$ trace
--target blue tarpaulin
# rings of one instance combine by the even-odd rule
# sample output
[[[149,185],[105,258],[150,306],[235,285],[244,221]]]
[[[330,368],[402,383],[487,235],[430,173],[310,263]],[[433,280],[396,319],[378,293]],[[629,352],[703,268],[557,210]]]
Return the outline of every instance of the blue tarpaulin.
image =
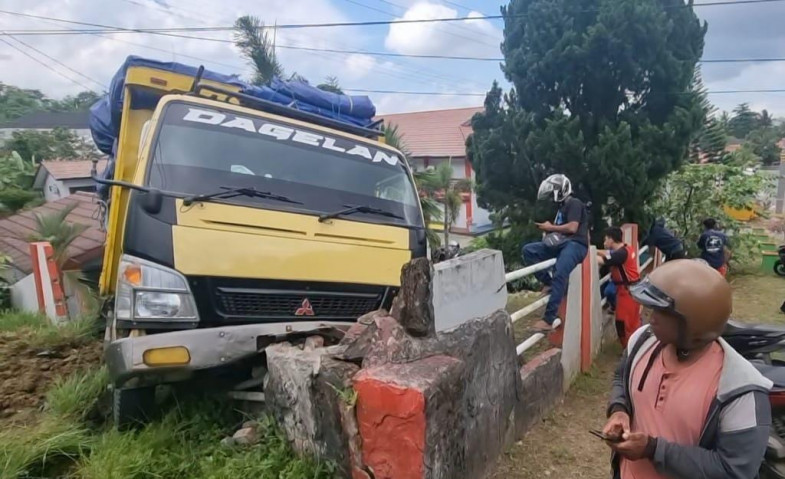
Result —
[[[237,75],[226,75],[210,71],[205,69],[201,78],[240,87],[242,93],[297,109],[354,125],[366,127],[372,124],[376,112],[373,104],[367,96],[350,96],[323,91],[301,80],[286,81],[276,78],[267,86],[256,86],[243,81]],[[89,124],[93,139],[99,150],[109,155],[113,155],[113,146],[119,134],[124,95],[124,81],[128,68],[136,66],[149,67],[195,77],[198,68],[174,62],[163,62],[130,55],[113,77],[107,95],[91,106]],[[153,91],[140,91],[134,93],[131,108],[154,108],[161,96]]]

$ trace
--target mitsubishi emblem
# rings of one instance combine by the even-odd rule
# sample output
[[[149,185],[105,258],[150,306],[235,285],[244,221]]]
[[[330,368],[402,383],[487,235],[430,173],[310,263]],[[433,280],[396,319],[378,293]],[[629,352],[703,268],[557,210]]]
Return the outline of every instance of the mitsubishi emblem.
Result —
[[[301,306],[294,312],[295,316],[314,316],[315,313],[309,299],[305,298],[302,302]]]

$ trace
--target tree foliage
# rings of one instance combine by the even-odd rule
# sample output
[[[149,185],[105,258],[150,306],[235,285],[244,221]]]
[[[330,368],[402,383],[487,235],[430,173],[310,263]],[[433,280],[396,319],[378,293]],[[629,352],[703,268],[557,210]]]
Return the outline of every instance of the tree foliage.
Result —
[[[733,110],[733,116],[729,122],[729,128],[732,135],[737,138],[743,139],[753,130],[759,126],[759,116],[756,112],[752,111],[747,103],[742,103]]]
[[[727,142],[727,131],[722,122],[716,115],[716,108],[709,100],[707,91],[703,83],[700,70],[696,70],[695,78],[693,82],[693,88],[696,92],[700,100],[701,107],[706,113],[702,126],[691,145],[690,157],[692,162],[697,163],[703,161],[712,163],[719,162],[723,159]]]
[[[37,111],[86,111],[100,97],[97,93],[90,91],[85,91],[73,96],[68,96],[61,100],[56,100],[48,98],[39,90],[19,88],[15,86],[0,83],[0,123],[6,122]]]
[[[30,161],[25,161],[20,155],[14,152],[4,155],[0,155],[0,214],[6,215],[12,214],[29,205],[39,200],[41,195],[31,190],[36,169],[34,164]]]
[[[701,223],[705,219],[711,217],[716,219],[732,239],[733,257],[737,262],[745,263],[755,259],[756,246],[753,236],[742,232],[742,224],[731,217],[725,212],[724,206],[739,209],[754,207],[757,197],[773,186],[770,179],[758,174],[749,174],[743,166],[721,165],[700,165],[688,164],[678,171],[672,173],[654,196],[650,206],[653,215],[664,217],[669,227],[680,237],[685,239],[693,254],[697,253],[696,242],[703,228]]]
[[[780,133],[774,128],[769,126],[759,128],[752,131],[748,135],[746,139],[751,151],[757,156],[764,165],[770,165],[779,163],[780,159],[781,149],[777,144],[782,137]]]
[[[529,222],[545,212],[535,203],[538,184],[551,173],[565,173],[572,181],[578,197],[589,201],[616,220],[642,220],[644,205],[668,173],[678,168],[686,158],[689,146],[707,114],[692,83],[696,65],[702,53],[706,26],[679,0],[513,0],[503,10],[505,25],[502,49],[506,60],[502,70],[515,87],[505,96],[495,83],[485,99],[485,111],[472,119],[474,133],[467,142],[468,154],[477,174],[477,189],[483,206],[492,209],[516,226]],[[594,219],[599,223],[604,215],[597,214]]]
[[[50,131],[24,130],[14,131],[11,138],[3,144],[3,151],[8,152],[15,151],[25,160],[39,162],[44,160],[55,159],[91,159],[99,154],[93,145],[91,145],[72,131],[64,128],[56,128]]]
[[[252,82],[257,85],[264,85],[270,82],[274,77],[284,75],[284,70],[276,56],[273,41],[264,28],[264,23],[257,17],[247,15],[238,18],[235,23],[234,41],[255,71]]]

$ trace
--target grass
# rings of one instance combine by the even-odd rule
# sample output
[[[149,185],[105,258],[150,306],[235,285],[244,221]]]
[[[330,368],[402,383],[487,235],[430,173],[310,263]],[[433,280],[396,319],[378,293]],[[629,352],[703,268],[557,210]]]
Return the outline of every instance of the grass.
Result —
[[[11,333],[19,336],[20,340],[25,341],[33,347],[44,348],[62,345],[75,345],[82,344],[93,339],[96,331],[96,320],[91,317],[80,317],[56,326],[48,318],[40,314],[8,310],[0,312],[0,333]]]
[[[223,447],[220,440],[234,433],[244,419],[224,397],[208,396],[188,397],[169,409],[164,417],[135,431],[119,432],[108,423],[108,375],[105,367],[97,364],[90,369],[77,371],[55,380],[47,391],[43,408],[22,425],[15,423],[0,429],[0,479],[56,478],[61,479],[110,479],[195,478],[218,479],[242,477],[254,477],[262,479],[325,479],[335,477],[335,465],[297,456],[273,420],[265,418],[255,423],[261,441],[253,446]],[[95,341],[95,322],[88,319],[73,321],[57,326],[41,315],[12,311],[0,312],[0,333],[8,344],[22,343],[35,348],[69,348]]]
[[[753,275],[734,276],[730,281],[734,291],[734,319],[750,323],[785,324],[785,315],[779,309],[785,298],[785,279],[772,275],[757,274]]]
[[[107,424],[87,424],[87,417],[106,390],[107,376],[104,368],[77,374],[57,382],[47,395],[47,406],[34,426],[8,428],[0,432],[0,479],[25,479],[35,477],[51,477],[79,479],[190,478],[226,479],[245,476],[266,479],[327,479],[335,476],[335,467],[331,464],[297,457],[273,420],[266,418],[255,424],[262,440],[255,446],[227,448],[220,444],[221,439],[233,433],[243,418],[231,408],[227,400],[210,397],[191,398],[175,407],[160,420],[149,424],[136,431],[119,432]]]
[[[95,369],[58,379],[53,388],[49,390],[46,396],[46,408],[49,413],[55,416],[83,420],[88,416],[107,389],[109,382],[107,371],[105,367]]]
[[[513,323],[513,333],[516,343],[521,343],[531,335],[531,329],[535,322],[542,317],[544,307]],[[511,314],[538,300],[543,296],[538,292],[524,291],[509,295],[506,311]],[[550,348],[550,344],[545,338],[527,350],[522,356],[522,360],[525,362],[540,353]]]

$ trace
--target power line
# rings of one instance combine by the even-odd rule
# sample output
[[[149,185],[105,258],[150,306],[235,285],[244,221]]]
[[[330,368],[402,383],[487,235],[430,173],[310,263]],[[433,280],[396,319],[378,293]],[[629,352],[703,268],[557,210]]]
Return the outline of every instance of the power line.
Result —
[[[321,28],[366,26],[374,26],[400,24],[435,23],[463,22],[468,21],[504,19],[505,15],[486,15],[473,17],[458,17],[423,19],[408,19],[350,22],[311,23],[303,24],[283,24],[275,26],[266,25],[259,28],[270,29],[276,28],[283,29]],[[4,10],[0,10],[1,13],[31,18],[46,19],[80,25],[112,29],[109,31],[100,33],[113,33],[126,32],[149,33],[196,32],[209,32],[232,31],[234,26],[196,27],[148,28],[132,28],[110,27],[104,25],[85,22],[79,22]],[[690,5],[688,4],[661,7],[665,9],[682,8],[696,8],[722,6],[780,3],[785,0],[732,0],[730,1],[716,1]],[[524,17],[524,14],[507,14],[506,18]],[[587,13],[600,11],[594,8],[577,11]],[[31,33],[36,31],[26,31]]]
[[[2,42],[21,53],[32,60],[62,77],[77,85],[86,90],[96,93],[93,89],[74,79],[55,69],[50,65],[36,58],[27,52],[3,38],[0,38],[0,42]]]
[[[463,92],[444,92],[422,91],[377,90],[368,89],[342,88],[342,90],[350,92],[405,95],[444,96],[477,97],[485,97],[487,93]],[[785,93],[785,88],[783,89],[752,89],[724,90],[706,91],[707,94],[730,94],[753,93]],[[678,92],[675,94],[686,94],[694,92]]]
[[[10,38],[22,45],[36,52],[40,55],[44,57],[77,75],[97,85],[106,90],[109,88],[106,85],[78,71],[74,69],[54,58],[42,51],[14,37],[9,35],[9,39]]]
[[[80,34],[101,35],[127,32],[159,35],[196,40],[233,44],[233,40],[172,34],[170,30],[184,30],[182,29],[132,29],[95,24],[24,14],[18,14],[48,21],[93,25],[111,29],[106,31],[100,30],[69,29],[61,30],[8,30],[0,32],[0,36],[13,36],[59,34]],[[360,50],[321,48],[277,44],[276,48],[317,52],[326,52],[344,54],[363,54],[373,56],[400,58],[434,59],[497,62],[506,60],[502,57],[486,57],[418,54],[406,54]],[[699,63],[733,63],[756,62],[784,62],[785,58],[753,58],[749,59],[709,59],[699,60]],[[182,56],[226,66],[228,65],[183,54],[178,54]],[[169,51],[132,43],[130,44],[170,53]],[[214,27],[186,27],[190,32],[203,28],[216,28]],[[785,0],[745,0],[759,2],[785,1]],[[17,14],[13,12],[0,11],[0,13],[6,13]],[[724,2],[720,4],[729,4],[733,2]]]

